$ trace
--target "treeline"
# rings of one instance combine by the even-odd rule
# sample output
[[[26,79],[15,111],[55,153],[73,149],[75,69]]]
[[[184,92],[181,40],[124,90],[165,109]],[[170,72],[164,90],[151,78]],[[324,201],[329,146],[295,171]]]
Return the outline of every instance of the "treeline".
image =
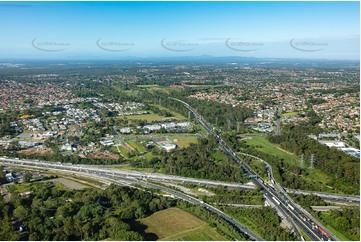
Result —
[[[18,119],[19,112],[10,112],[8,111],[4,113],[0,113],[0,135],[1,137],[5,135],[12,135],[16,133],[15,129],[11,127],[10,122],[12,122]]]
[[[356,241],[360,241],[360,208],[357,206],[353,207],[345,207],[341,210],[332,210],[330,211],[330,215],[331,219],[326,222],[330,224],[330,225],[346,235],[349,238]],[[322,215],[321,218],[322,220]]]
[[[156,171],[181,176],[205,179],[238,182],[246,182],[249,180],[240,166],[235,163],[228,157],[224,156],[224,160],[217,159],[217,154],[221,156],[223,155],[223,151],[219,150],[217,142],[214,138],[204,139],[206,138],[200,138],[198,144],[191,145],[187,148],[175,151],[171,153],[162,152],[162,158],[155,157],[149,160],[134,160],[130,161],[130,165],[137,167],[147,167],[152,168]]]
[[[301,195],[291,194],[292,197],[296,203],[309,210],[312,209],[309,207],[314,206],[326,206],[327,204],[323,199],[315,195]]]
[[[316,212],[311,210],[310,206],[326,206],[327,204],[324,200],[317,196],[313,195],[292,195],[292,198],[300,205],[305,208],[316,217],[321,220],[324,224],[328,224],[345,235],[351,240],[360,241],[360,210],[359,206],[346,206],[341,209],[337,209],[326,212]]]
[[[277,136],[269,136],[269,140],[274,143],[280,144],[281,148],[288,150],[298,155],[304,154],[305,160],[309,160],[312,154],[314,155],[314,167],[319,169],[331,175],[335,178],[331,182],[330,186],[340,187],[343,192],[350,193],[355,193],[359,194],[360,174],[360,164],[359,159],[348,155],[341,151],[334,148],[330,148],[325,145],[320,144],[318,141],[307,137],[307,127],[304,125],[295,125],[297,126],[290,125],[283,128],[281,135]],[[345,188],[350,187],[357,185],[357,189],[355,190]]]
[[[188,99],[189,104],[193,107],[209,122],[219,127],[223,130],[228,130],[228,119],[229,121],[231,130],[237,130],[237,122],[240,126],[244,120],[251,116],[253,114],[253,110],[245,107],[234,107],[229,104],[224,104],[217,102],[213,102],[201,100],[193,99]]]
[[[228,189],[221,186],[214,188],[209,187],[208,190],[209,190],[215,193],[216,194],[212,196],[208,196],[204,195],[202,198],[205,202],[210,203],[232,204],[239,204],[258,205],[262,205],[264,202],[263,198],[263,194],[258,190],[250,191],[246,191],[239,189]]]
[[[267,241],[295,241],[299,239],[289,231],[284,229],[280,225],[281,221],[277,214],[269,207],[259,208],[236,208],[227,206],[223,206],[222,209],[224,212],[230,215],[240,222],[258,234]]]
[[[229,241],[233,240],[246,241],[247,239],[245,235],[244,235],[230,224],[216,215],[210,212],[204,208],[199,206],[194,205],[180,200],[176,206],[195,215],[203,220],[207,221],[211,227],[214,227],[219,234],[225,237]]]
[[[225,104],[214,101],[214,102],[204,100],[200,100],[193,98],[188,98],[188,94],[189,95],[193,93],[190,91],[181,91],[169,93],[168,95],[165,94],[161,97],[159,97],[159,93],[149,92],[144,91],[141,96],[145,99],[150,100],[154,103],[159,103],[163,106],[180,113],[186,117],[188,117],[189,110],[185,108],[183,104],[175,100],[168,98],[170,97],[174,97],[186,102],[205,118],[209,122],[224,130],[228,129],[228,119],[230,123],[230,127],[233,131],[237,129],[237,122],[241,127],[244,120],[252,115],[253,110],[245,107],[238,106],[234,107],[229,104]]]
[[[84,158],[80,157],[77,155],[63,155],[59,152],[47,154],[48,155],[34,154],[26,154],[18,152],[10,151],[3,149],[0,145],[0,155],[5,156],[16,158],[16,157],[22,159],[37,159],[45,161],[54,162],[59,162],[77,164],[100,165],[112,165],[124,163],[125,162],[120,156],[118,159]]]
[[[145,109],[148,110],[150,110],[157,114],[161,116],[170,117],[171,117],[174,115],[168,111],[164,109],[162,109],[154,105],[146,105]]]
[[[322,104],[327,102],[325,99],[321,98],[310,98],[307,102],[307,104],[313,105],[317,105]]]
[[[39,183],[31,185],[32,196],[25,198],[21,198],[17,192],[12,192],[11,203],[5,204],[3,198],[0,198],[0,239],[5,240],[61,240],[65,241],[70,240],[141,240],[145,239],[136,231],[133,231],[130,225],[132,220],[147,216],[155,212],[175,205],[176,202],[163,197],[159,197],[146,192],[134,189],[112,185],[105,190],[87,189],[75,191],[60,188],[52,183],[48,182],[46,183]]]

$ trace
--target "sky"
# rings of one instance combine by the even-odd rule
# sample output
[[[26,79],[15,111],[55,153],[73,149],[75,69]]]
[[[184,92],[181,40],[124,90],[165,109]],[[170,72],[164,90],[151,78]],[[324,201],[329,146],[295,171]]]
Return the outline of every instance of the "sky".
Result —
[[[270,58],[348,59],[360,60],[360,2],[354,2],[0,2],[0,58],[125,58],[130,56],[141,57],[198,56],[202,55],[221,56],[236,56]]]

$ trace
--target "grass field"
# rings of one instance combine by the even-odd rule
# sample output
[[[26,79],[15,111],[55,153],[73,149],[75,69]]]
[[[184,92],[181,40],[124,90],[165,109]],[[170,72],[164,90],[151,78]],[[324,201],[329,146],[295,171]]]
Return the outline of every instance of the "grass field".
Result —
[[[114,146],[113,145],[110,149],[112,153],[113,152],[115,154],[119,154],[119,153],[124,156],[127,157],[127,152],[128,150],[123,146],[119,145],[118,148]],[[119,152],[118,150],[119,148]]]
[[[197,124],[197,126],[200,130],[202,134],[203,133],[205,135],[209,134],[208,133],[205,128],[201,125]]]
[[[222,152],[216,152],[216,151],[212,153],[211,156],[215,159],[215,163],[218,165],[223,163],[227,161],[227,158],[228,156]]]
[[[46,119],[51,120],[57,120],[59,118],[55,116],[51,116]]]
[[[135,141],[131,140],[125,140],[126,144],[127,143],[132,147],[139,152],[145,152],[146,150],[146,149]]]
[[[159,87],[159,85],[153,84],[150,84],[146,85],[137,85],[137,87],[142,88],[146,88]]]
[[[147,111],[151,113],[147,114],[135,115],[119,116],[118,118],[122,118],[126,117],[129,120],[144,120],[149,122],[158,121],[169,118],[174,118],[177,120],[186,120],[186,118],[182,115],[174,111],[159,105],[153,104],[152,105],[162,110],[165,110],[173,115],[172,117],[167,117],[159,115],[150,111]]]
[[[91,185],[100,186],[104,185],[105,183],[99,181],[99,180],[88,177],[80,176],[76,176],[75,178],[73,177],[68,177],[69,179],[76,180],[83,184],[82,181],[86,183],[87,184]]]
[[[150,159],[154,158],[158,157],[159,159],[159,156],[155,155],[150,152],[145,154],[142,156],[148,160],[152,160]]]
[[[274,144],[269,141],[264,137],[258,136],[253,136],[252,139],[247,139],[245,140],[247,144],[255,146],[258,150],[268,154],[274,155],[280,158],[283,158],[285,162],[295,163],[299,162],[300,158],[297,155],[281,150],[278,144]]]
[[[190,146],[190,144],[197,144],[198,140],[197,142],[198,137],[196,136],[175,136],[171,138],[173,142],[181,148],[185,148]]]
[[[135,97],[139,95],[139,92],[136,90],[123,90],[123,92],[129,96],[131,96]]]
[[[182,115],[174,111],[159,105],[153,104],[152,105],[162,110],[165,110],[173,115],[174,118],[178,120],[185,120],[186,118]]]
[[[188,241],[215,240],[226,240],[225,238],[217,233],[215,228],[210,227],[206,222],[193,215],[192,214],[178,208],[171,208],[155,213],[148,217],[137,220],[148,228],[144,231],[147,233],[152,233],[156,234],[159,240],[170,240],[177,241],[184,240]]]
[[[123,116],[119,116],[119,118],[121,118],[125,117],[129,120],[144,120],[149,122],[158,121],[163,119],[166,117],[162,116],[158,115],[158,114],[151,113],[149,114],[133,115]]]
[[[139,171],[152,172],[154,171],[153,168],[147,168],[135,167],[128,165],[120,165],[122,166],[116,165],[110,165],[108,166],[108,165],[104,167],[106,167],[118,169],[123,170],[130,170]]]
[[[282,114],[282,117],[289,116],[293,116],[299,113],[297,112],[288,112],[290,113],[286,113]]]
[[[31,184],[13,184],[9,185],[7,190],[10,192],[14,192],[21,193],[31,191]]]
[[[246,143],[250,145],[256,146],[258,150],[268,154],[276,156],[280,159],[284,159],[284,161],[290,163],[298,165],[300,164],[300,158],[296,155],[281,149],[278,144],[274,144],[269,141],[264,137],[258,136],[252,136],[252,139],[245,139]],[[325,185],[329,182],[330,177],[327,174],[320,170],[316,169],[312,170],[310,170],[308,174],[305,178],[312,181],[316,181]],[[329,189],[327,188],[325,187],[325,189]],[[332,192],[331,189],[330,192]]]

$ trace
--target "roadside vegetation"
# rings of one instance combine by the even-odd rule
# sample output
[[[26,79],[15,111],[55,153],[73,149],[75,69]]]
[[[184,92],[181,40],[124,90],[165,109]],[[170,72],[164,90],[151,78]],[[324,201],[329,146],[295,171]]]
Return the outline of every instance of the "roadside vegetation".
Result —
[[[91,188],[79,190],[70,190],[58,185],[48,182],[27,185],[21,190],[18,186],[16,190],[11,190],[11,204],[5,204],[2,196],[0,199],[0,239],[5,240],[99,240],[143,240],[144,238],[137,232],[131,229],[130,221],[147,216],[153,213],[174,205],[175,201],[162,197],[156,196],[140,190],[112,185],[105,190],[99,190]],[[20,194],[26,191],[30,192],[28,197]],[[19,227],[23,228],[19,231]]]
[[[219,149],[217,142],[214,138],[204,139],[199,139],[198,144],[193,145],[183,149],[177,150],[171,153],[164,152],[158,153],[157,150],[154,151],[156,155],[161,155],[161,158],[155,157],[149,160],[134,160],[129,163],[135,167],[148,168],[152,168],[159,172],[163,173],[203,179],[238,182],[248,182],[249,178],[244,173],[239,166],[228,157],[223,155],[223,151]]]
[[[346,241],[350,240],[359,241],[360,239],[360,206],[341,206],[341,209],[337,209],[328,211],[314,211],[309,207],[314,206],[325,206],[330,205],[324,201],[320,198],[314,195],[291,195],[295,201],[310,212],[314,216],[320,220],[325,226],[341,240]]]
[[[280,137],[278,136],[261,137],[257,134],[249,135],[240,135],[233,132],[230,132],[223,135],[224,139],[234,150],[253,155],[266,161],[272,166],[275,178],[282,186],[293,189],[297,189],[339,193],[350,194],[359,194],[359,187],[354,185],[359,183],[359,161],[355,158],[349,156],[338,150],[329,148],[306,136],[303,130],[307,125],[302,126],[290,127],[285,127]],[[250,166],[259,172],[261,177],[267,178],[265,166],[251,158],[240,155]],[[314,169],[309,168],[310,154],[314,154]],[[304,154],[304,164],[303,168],[300,166],[301,154]],[[277,141],[279,143],[271,143]]]
[[[299,239],[289,231],[280,227],[281,220],[270,207],[256,208],[237,208],[226,206],[222,206],[221,210],[233,217],[253,231],[266,240],[271,241],[294,241]]]

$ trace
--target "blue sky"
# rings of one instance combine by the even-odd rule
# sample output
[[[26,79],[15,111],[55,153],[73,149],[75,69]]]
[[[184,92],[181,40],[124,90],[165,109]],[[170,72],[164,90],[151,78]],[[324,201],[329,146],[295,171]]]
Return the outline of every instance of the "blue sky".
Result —
[[[280,58],[359,59],[359,29],[360,9],[359,2],[0,2],[0,58],[15,57],[64,58],[88,57],[107,58],[120,58],[128,56],[136,56],[143,57],[212,55],[217,56],[246,56]]]

